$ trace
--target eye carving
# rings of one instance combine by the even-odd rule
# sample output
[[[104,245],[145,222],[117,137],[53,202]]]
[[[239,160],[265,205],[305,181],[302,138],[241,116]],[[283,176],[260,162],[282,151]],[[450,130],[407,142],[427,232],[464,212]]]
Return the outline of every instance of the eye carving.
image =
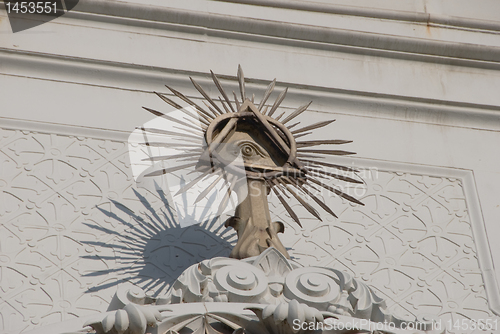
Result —
[[[263,150],[253,143],[251,142],[246,141],[242,142],[239,142],[238,144],[240,151],[244,157],[245,157],[249,158],[258,156],[262,157],[266,157],[267,155]]]

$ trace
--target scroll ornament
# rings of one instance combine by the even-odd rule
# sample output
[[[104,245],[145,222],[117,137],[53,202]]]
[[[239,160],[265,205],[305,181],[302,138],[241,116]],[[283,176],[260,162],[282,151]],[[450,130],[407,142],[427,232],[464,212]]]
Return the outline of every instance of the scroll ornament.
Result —
[[[88,324],[98,333],[109,333],[142,334],[146,332],[161,333],[182,333],[183,328],[201,333],[245,333],[258,334],[305,333],[310,331],[293,325],[302,323],[317,324],[328,318],[335,321],[344,321],[355,318],[369,320],[374,323],[379,322],[394,323],[397,327],[404,321],[415,321],[415,319],[402,319],[390,314],[384,300],[378,297],[371,288],[344,272],[327,267],[304,267],[287,258],[274,248],[269,248],[257,257],[240,260],[220,257],[203,261],[188,268],[179,276],[166,295],[155,299],[140,294],[137,287],[119,289],[111,304],[121,308],[109,314],[101,321]],[[424,333],[420,331],[406,331],[398,329],[394,333]]]

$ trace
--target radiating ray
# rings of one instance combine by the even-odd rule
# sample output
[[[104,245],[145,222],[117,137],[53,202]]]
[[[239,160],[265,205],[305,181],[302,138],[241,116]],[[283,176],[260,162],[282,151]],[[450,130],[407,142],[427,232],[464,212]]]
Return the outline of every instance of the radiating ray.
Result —
[[[202,151],[203,149],[202,144],[200,143],[195,142],[190,139],[184,139],[188,142],[192,143],[192,146],[188,146],[191,144],[179,144],[175,146],[169,143],[161,142],[151,142],[139,143],[139,145],[154,147],[161,147],[170,148],[176,150],[184,150],[184,151],[188,150],[188,147],[200,147]]]
[[[196,148],[203,149],[201,145],[201,142],[200,144],[182,143],[176,143],[156,142],[146,142],[144,143],[140,143],[138,144],[154,147],[164,147],[176,149],[181,149]]]
[[[157,134],[166,135],[170,135],[183,137],[183,139],[190,138],[194,139],[195,140],[201,144],[202,142],[202,136],[185,133],[182,133],[152,128],[136,128],[143,131]]]
[[[283,112],[278,116],[274,119],[278,121],[282,118],[280,117],[283,117],[286,112],[285,111]]]
[[[331,179],[331,177],[323,174],[314,174],[315,177],[323,179],[326,181],[330,181]],[[309,174],[311,171],[312,170],[308,170]]]
[[[337,145],[349,143],[352,143],[352,140],[312,140],[314,141],[310,141],[296,142],[298,148],[301,148],[315,146],[332,144],[333,145]]]
[[[235,111],[227,95],[222,87],[219,80],[212,70],[211,72],[212,78],[216,86],[231,109],[233,113]],[[221,102],[222,104],[222,101]]]
[[[175,130],[187,131],[185,132],[189,131],[191,132],[194,130],[184,129],[176,125],[175,125],[171,127]],[[203,136],[205,132],[203,131],[198,131],[198,133],[194,133],[194,135],[196,135],[200,136],[201,139],[201,136]]]
[[[260,103],[259,102],[258,110],[261,111],[261,110],[265,104],[265,103],[268,99],[274,89],[276,81],[276,77],[269,85],[266,90],[262,99]],[[261,112],[264,114],[265,114],[265,112]]]
[[[280,183],[279,182],[281,180],[278,180],[278,183],[294,196],[304,208],[308,211],[314,216],[321,221],[323,221],[322,220],[317,211],[309,204],[298,194],[292,189],[291,188]]]
[[[222,174],[218,176],[216,180],[215,180],[206,188],[200,193],[194,202],[195,205],[197,203],[206,196],[215,186],[222,178],[224,175],[224,173],[222,173]]]
[[[164,101],[173,106],[178,110],[184,113],[194,119],[206,125],[207,126],[209,125],[211,120],[205,117],[205,119],[203,118],[197,117],[185,109],[162,94],[161,94],[157,92],[153,92],[158,96]],[[203,115],[198,112],[196,113],[200,116],[202,116]]]
[[[298,217],[293,210],[281,195],[276,188],[278,187],[274,187],[272,183],[266,180],[266,181],[270,187],[276,195],[277,196],[279,200],[285,208],[286,210],[295,222],[302,228],[302,226]]]
[[[256,117],[265,128],[271,136],[272,139],[277,143],[279,148],[283,150],[287,155],[290,153],[290,148],[285,143],[282,138],[276,131],[269,123],[265,117],[258,111],[256,111],[251,108],[250,109],[254,114]],[[271,115],[270,113],[269,116]]]
[[[306,153],[311,153],[327,155],[341,155],[339,156],[348,155],[357,154],[354,152],[352,152],[340,150],[326,150],[308,149],[299,149],[296,151]]]
[[[240,102],[239,102],[237,97],[234,91],[231,93],[233,93],[235,104],[237,108],[238,112],[240,108]]]
[[[182,149],[183,152],[184,153],[191,153],[196,152],[200,154],[206,151],[206,147],[200,147],[202,146],[195,148],[186,148]],[[177,149],[180,150],[182,150],[181,149]]]
[[[143,161],[158,161],[174,159],[190,157],[196,157],[200,155],[200,153],[196,152],[194,153],[189,153],[172,155],[156,156],[145,158],[141,160]]]
[[[290,132],[293,134],[295,134],[307,131],[312,130],[326,126],[330,124],[336,120],[327,120],[329,121],[324,121],[312,124],[313,125],[306,126],[300,129],[298,129]]]
[[[203,131],[199,129],[201,127],[204,131],[207,128],[207,127],[203,125],[200,125],[200,127],[197,127],[194,125],[187,123],[158,111],[145,107],[143,107],[143,108],[156,116],[164,118],[170,121],[175,122],[179,124],[187,127],[199,132],[203,133]]]
[[[298,108],[282,121],[281,123],[284,125],[288,122],[302,113],[311,105],[312,101],[309,102],[309,103],[302,106]]]
[[[268,116],[272,116],[282,102],[285,97],[288,90],[288,88],[284,88],[286,89],[282,92],[280,94],[271,108],[268,114]]]
[[[195,161],[199,161],[198,157],[194,158],[196,157],[189,157],[185,158],[180,158],[176,161],[178,162],[182,162]],[[198,155],[199,157],[199,154]]]
[[[364,206],[364,204],[355,198],[339,190],[325,184],[317,180],[312,177],[308,176],[307,180],[317,184],[322,187],[347,200],[363,206]]]
[[[274,187],[278,187],[276,188],[280,189],[282,195],[283,195],[288,199],[292,198],[286,193],[288,192],[283,191],[280,186],[280,184],[275,180],[277,179],[271,179],[271,181],[274,185]]]
[[[306,185],[317,191],[317,189],[313,187],[309,184],[302,180],[298,179],[295,184],[303,191],[308,195],[320,206],[327,212],[336,218],[338,218],[338,216],[321,200],[305,187]],[[293,182],[290,178],[286,177],[284,177],[288,180],[289,184]]]
[[[217,114],[217,113],[211,106],[210,107],[206,101],[202,101],[205,105],[212,113]],[[222,112],[221,112],[222,114],[224,113]]]
[[[189,175],[195,173],[202,173],[206,171],[207,170],[213,170],[214,173],[216,173],[218,167],[212,167],[211,165],[205,164],[199,164],[201,165],[197,165],[195,169],[187,173],[187,175]]]
[[[312,132],[305,132],[307,133],[303,133],[296,135],[294,135],[294,137],[295,139],[305,136],[312,134]]]
[[[259,169],[263,171],[272,171],[283,172],[284,170],[285,169],[281,167],[277,167],[262,165],[254,163],[250,164],[252,165],[247,165],[246,164],[245,169],[250,170]],[[286,169],[285,170],[285,171],[297,173],[299,173],[301,172],[297,169],[290,167]]]
[[[220,97],[220,95],[218,98],[226,113],[233,112],[231,111],[227,108],[225,103],[224,102]],[[231,104],[230,106],[232,107]]]
[[[196,163],[191,163],[183,165],[167,168],[152,172],[145,175],[147,177],[153,176],[157,176],[172,172],[185,168],[196,166],[197,163],[195,162]]]
[[[217,212],[217,216],[220,216],[226,207],[231,196],[231,194],[236,184],[237,175],[233,175],[230,181],[228,181],[229,185],[228,184],[227,190],[220,204]]]
[[[176,109],[182,109],[182,106],[181,106],[175,102],[171,100],[162,94],[155,91],[154,93],[162,99],[162,100],[170,105]]]
[[[316,159],[323,159],[326,157],[320,156],[319,156],[311,154],[306,154],[302,152],[297,152],[297,155],[302,162],[303,158]]]
[[[209,168],[201,174],[199,176],[192,180],[187,184],[182,187],[175,195],[178,195],[188,190],[197,183],[207,176],[208,174],[213,172],[214,174],[220,172],[220,169],[215,169]]]
[[[308,166],[309,171],[313,173],[323,174],[343,181],[352,183],[363,184],[363,182],[359,180],[354,179],[350,177],[334,173],[326,171],[319,169],[315,169],[315,167],[312,167]]]
[[[231,118],[220,131],[218,135],[213,140],[209,147],[210,151],[216,151],[219,145],[232,130],[236,125],[237,121],[235,118]]]
[[[293,124],[289,126],[288,125],[288,130],[292,130],[291,129],[301,123],[299,122],[297,122]],[[293,132],[292,133],[293,135]]]
[[[243,71],[240,65],[238,65],[237,77],[238,77],[239,86],[243,104],[246,99],[245,88],[244,76]]]
[[[348,171],[357,173],[359,170],[353,168],[335,164],[330,163],[321,161],[318,161],[306,159],[299,159],[303,162],[314,164],[327,167],[331,167],[336,169]]]
[[[190,78],[191,81],[195,87],[211,105],[214,106],[215,110],[219,111],[219,115],[222,115],[223,113],[220,109],[215,103],[208,95],[198,83],[191,77]],[[214,116],[217,117],[217,114],[214,113]]]
[[[268,109],[268,105],[265,105],[263,109],[262,114],[265,115],[266,114]]]
[[[195,108],[200,116],[209,122],[214,119],[214,117],[194,102],[181,93],[174,89],[166,85],[167,88],[175,95],[182,100],[190,105]]]

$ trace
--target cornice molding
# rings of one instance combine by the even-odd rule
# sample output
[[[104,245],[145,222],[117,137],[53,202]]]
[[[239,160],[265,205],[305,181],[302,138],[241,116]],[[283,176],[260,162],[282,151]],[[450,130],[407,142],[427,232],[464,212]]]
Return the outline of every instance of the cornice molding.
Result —
[[[58,135],[78,137],[84,137],[115,141],[126,142],[132,131],[117,131],[108,129],[104,129],[87,127],[53,123],[28,120],[15,119],[3,117],[0,117],[0,123],[2,124],[2,128],[11,130],[28,131],[36,133],[54,134]]]
[[[124,20],[123,24],[144,26],[164,23],[163,29],[172,29],[178,31],[187,31],[217,37],[240,39],[317,49],[326,49],[395,58],[410,59],[477,67],[487,67],[500,62],[500,47],[400,36],[285,22],[214,13],[209,11],[203,12],[181,9],[131,3],[89,0],[80,2],[78,6],[65,16],[83,19],[96,20]],[[481,26],[477,21],[436,17],[436,22],[450,22],[464,27]],[[425,17],[415,13],[414,15],[400,14],[402,21],[421,22],[429,22]],[[367,16],[378,18],[383,14],[379,11],[358,13],[358,9],[353,9],[350,15]],[[323,8],[316,5],[310,8],[318,12],[324,9],[330,12],[341,11],[327,5]],[[497,31],[498,27],[491,23],[492,30]],[[286,4],[283,2],[276,2],[276,6]],[[312,4],[303,4],[305,10]],[[394,15],[386,14],[389,19]],[[274,6],[272,1],[268,6]],[[391,19],[397,19],[397,14]],[[254,4],[261,4],[258,0]],[[301,5],[295,9],[302,9]],[[291,2],[286,2],[290,6]]]
[[[6,49],[0,49],[0,62],[3,66],[0,70],[0,75],[4,75],[71,84],[93,86],[112,89],[150,93],[157,91],[171,95],[164,85],[175,87],[191,98],[195,99],[199,98],[199,94],[191,84],[189,75],[205,87],[211,87],[213,84],[209,74],[199,72],[91,59]],[[490,105],[382,94],[327,87],[304,85],[284,81],[276,83],[279,90],[288,87],[288,94],[282,106],[292,108],[308,100],[313,100],[311,111],[330,113],[334,110],[338,114],[346,113],[359,116],[383,118],[402,121],[499,131],[500,125],[499,118],[500,106]],[[257,96],[263,94],[269,81],[247,77],[247,84]],[[238,84],[235,76],[218,75],[229,90],[237,90]]]
[[[409,12],[397,10],[386,10],[374,8],[358,7],[334,4],[292,0],[213,0],[215,1],[267,7],[305,11],[323,13],[381,19],[419,23],[423,23],[431,25],[443,25],[456,28],[469,29],[476,29],[490,31],[500,31],[500,22],[473,19],[443,15],[418,12]]]

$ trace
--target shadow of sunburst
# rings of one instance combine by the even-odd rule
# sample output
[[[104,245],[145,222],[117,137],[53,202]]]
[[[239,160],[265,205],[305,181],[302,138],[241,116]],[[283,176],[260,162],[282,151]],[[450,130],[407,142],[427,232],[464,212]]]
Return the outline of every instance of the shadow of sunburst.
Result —
[[[156,296],[164,294],[179,275],[188,267],[205,259],[221,256],[227,257],[236,241],[236,233],[232,230],[219,223],[219,219],[211,219],[198,224],[183,228],[179,226],[162,190],[156,190],[156,195],[161,201],[154,206],[138,190],[132,189],[143,210],[136,212],[122,203],[110,199],[111,209],[107,210],[98,206],[97,209],[111,220],[123,224],[126,228],[121,232],[117,229],[108,229],[97,224],[84,224],[93,229],[114,236],[112,244],[94,241],[86,241],[86,245],[102,247],[114,252],[114,258],[107,256],[85,256],[86,259],[114,261],[118,263],[114,267],[88,273],[83,276],[90,276],[106,278],[112,276],[118,278],[110,281],[106,279],[87,291],[90,293],[110,288],[124,282],[129,282],[138,286]]]

